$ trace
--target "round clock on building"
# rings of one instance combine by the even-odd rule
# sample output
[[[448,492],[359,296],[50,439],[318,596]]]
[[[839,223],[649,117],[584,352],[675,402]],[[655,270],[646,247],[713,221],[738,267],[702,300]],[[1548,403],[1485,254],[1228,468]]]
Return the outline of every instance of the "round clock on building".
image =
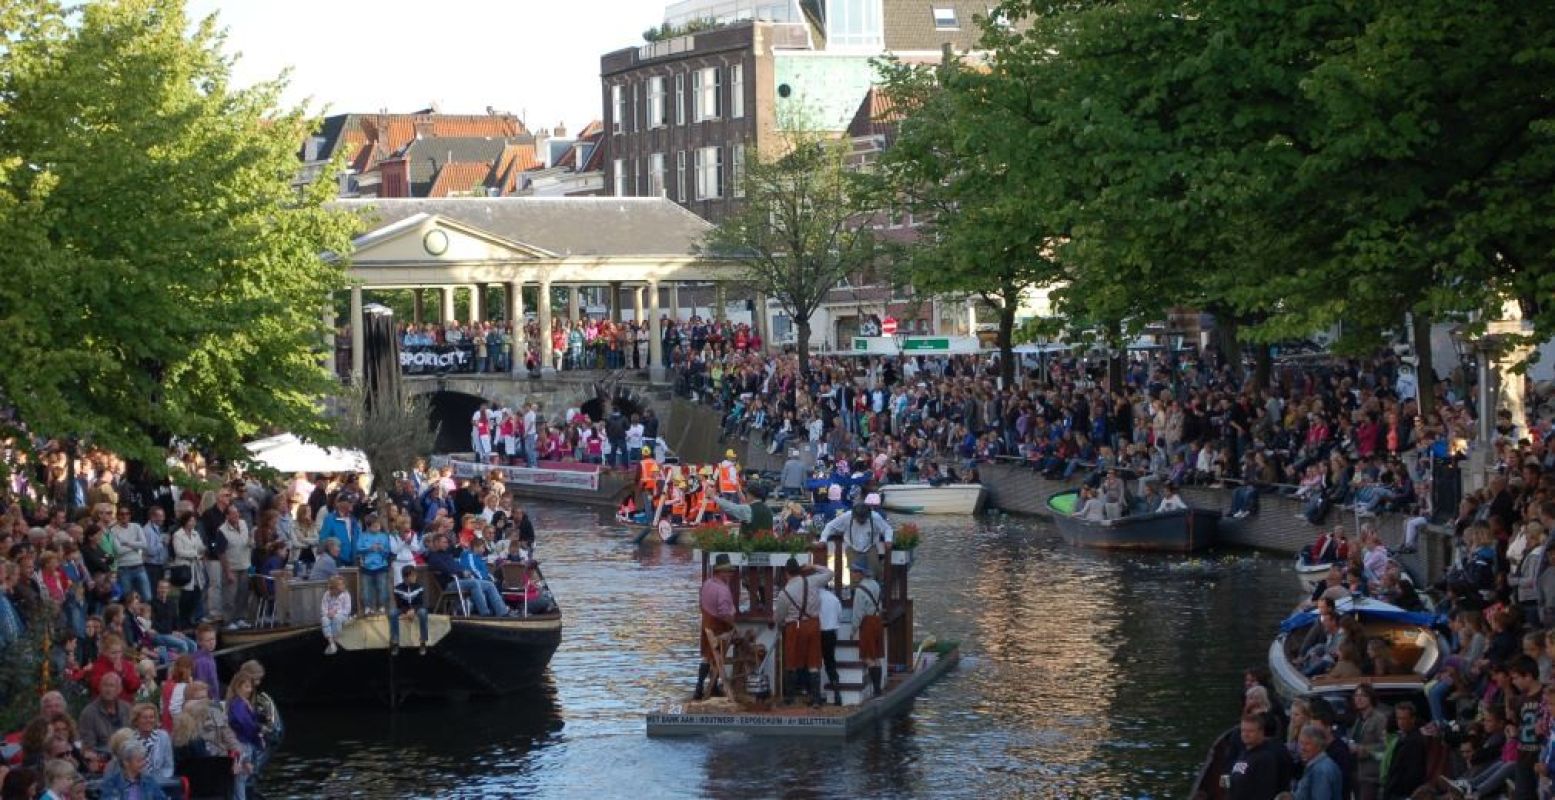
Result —
[[[449,246],[449,237],[445,232],[439,229],[434,229],[426,233],[423,238],[423,246],[427,253],[434,256],[439,256],[445,253]]]

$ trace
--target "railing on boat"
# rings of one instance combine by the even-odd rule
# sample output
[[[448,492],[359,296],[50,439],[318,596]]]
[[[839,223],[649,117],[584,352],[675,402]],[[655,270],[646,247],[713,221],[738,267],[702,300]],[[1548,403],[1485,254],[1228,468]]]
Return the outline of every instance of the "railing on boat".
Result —
[[[278,570],[267,576],[254,576],[271,589],[269,599],[261,598],[257,605],[254,628],[273,628],[314,625],[320,622],[322,597],[327,590],[327,580],[298,579],[287,570]],[[430,568],[425,565],[416,565],[419,584],[425,589],[425,607],[435,612],[442,606],[444,591]],[[504,563],[494,577],[499,578],[498,589],[505,591],[522,590],[525,566],[517,563]],[[355,567],[342,567],[338,571],[353,599],[353,613],[360,615],[361,589],[360,570]],[[541,588],[548,592],[549,586],[537,564],[536,572]],[[457,617],[462,611],[455,600],[453,606],[443,611]],[[523,611],[528,615],[527,603]],[[394,577],[390,584],[398,582]]]
[[[739,622],[764,622],[772,620],[774,599],[787,581],[784,569],[789,553],[748,553],[729,583]],[[912,657],[913,605],[909,592],[909,565],[892,565],[889,558],[881,558],[882,574],[879,578],[881,619],[887,634],[886,661],[891,668],[905,670],[910,668]],[[847,572],[843,541],[816,542],[808,552],[812,563],[824,565],[833,572],[832,589],[839,599],[844,598]],[[701,556],[702,581],[712,576],[712,552],[702,551]]]

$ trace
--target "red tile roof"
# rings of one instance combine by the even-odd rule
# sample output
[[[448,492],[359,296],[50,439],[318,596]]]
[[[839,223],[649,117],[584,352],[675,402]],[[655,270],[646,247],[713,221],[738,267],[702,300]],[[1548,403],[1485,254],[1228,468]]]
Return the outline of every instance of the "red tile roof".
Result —
[[[482,163],[459,162],[443,165],[427,192],[427,197],[444,197],[467,194],[474,192],[483,195],[487,179],[491,172],[490,165]]]

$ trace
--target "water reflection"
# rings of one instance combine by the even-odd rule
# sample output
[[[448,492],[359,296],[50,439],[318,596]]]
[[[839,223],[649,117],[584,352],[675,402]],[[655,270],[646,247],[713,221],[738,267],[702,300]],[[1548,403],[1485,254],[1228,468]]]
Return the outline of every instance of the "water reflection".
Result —
[[[924,542],[913,570],[917,632],[963,642],[964,664],[918,699],[910,712],[846,743],[725,736],[683,740],[649,740],[643,733],[642,712],[685,695],[695,678],[696,574],[689,547],[631,546],[630,535],[591,511],[567,507],[533,508],[545,573],[565,608],[564,640],[552,663],[553,684],[540,692],[493,701],[385,712],[294,712],[290,739],[264,782],[269,797],[734,797],[1179,797],[1210,740],[1235,717],[1242,668],[1258,661],[1295,588],[1281,561],[1259,557],[1187,563],[1181,558],[1098,555],[1061,546],[1048,526],[1002,517],[980,524],[920,519]]]

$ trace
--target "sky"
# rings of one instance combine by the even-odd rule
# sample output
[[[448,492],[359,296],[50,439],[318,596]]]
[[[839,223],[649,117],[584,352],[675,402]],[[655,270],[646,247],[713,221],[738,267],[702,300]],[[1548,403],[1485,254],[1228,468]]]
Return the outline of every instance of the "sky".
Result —
[[[234,83],[245,86],[292,70],[285,100],[292,105],[309,101],[312,112],[408,112],[434,105],[446,113],[482,113],[489,107],[523,116],[529,128],[551,128],[561,121],[573,132],[602,115],[598,59],[606,52],[642,43],[641,33],[663,20],[662,0],[372,0],[188,0],[188,16],[195,21],[213,13],[227,32],[227,52],[240,56],[234,68]]]

